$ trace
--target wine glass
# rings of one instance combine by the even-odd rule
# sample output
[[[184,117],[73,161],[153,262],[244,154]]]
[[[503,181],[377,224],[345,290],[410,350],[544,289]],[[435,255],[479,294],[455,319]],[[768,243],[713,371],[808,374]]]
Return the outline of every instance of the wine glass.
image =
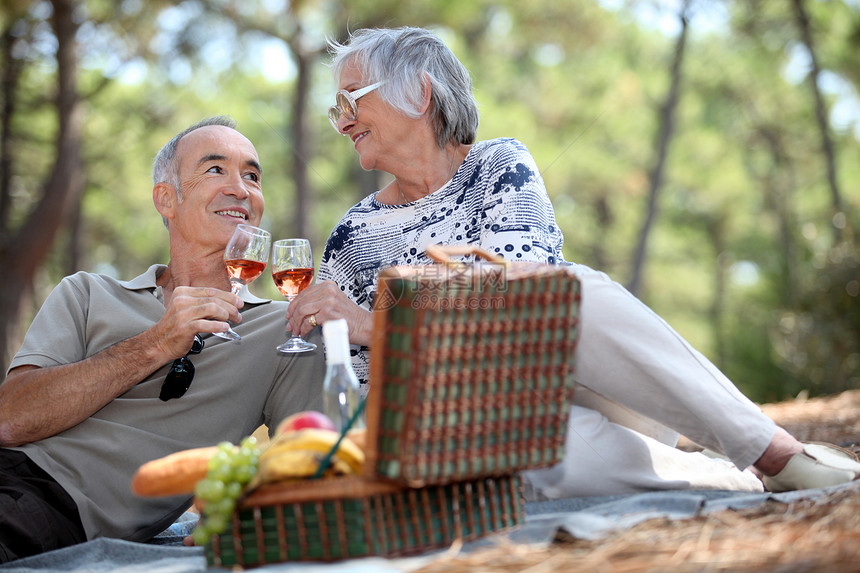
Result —
[[[277,288],[288,301],[292,301],[301,291],[311,284],[314,274],[314,265],[310,243],[307,239],[283,239],[275,242],[273,249],[272,275]],[[284,343],[277,347],[278,351],[288,353],[309,351],[315,349],[316,345],[305,340],[298,334],[292,333],[290,338]]]
[[[266,266],[269,256],[271,241],[271,234],[263,229],[250,225],[238,224],[224,252],[224,259],[230,282],[231,292],[237,296],[241,288],[254,280],[261,275]],[[224,332],[216,332],[212,334],[233,341],[238,341],[242,338],[228,325],[228,330]]]

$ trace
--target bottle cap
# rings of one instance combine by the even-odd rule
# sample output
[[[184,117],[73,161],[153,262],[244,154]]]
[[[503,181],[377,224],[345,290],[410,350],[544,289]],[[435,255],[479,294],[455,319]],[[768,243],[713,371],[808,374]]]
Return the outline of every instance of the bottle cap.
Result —
[[[349,361],[348,323],[345,319],[338,319],[326,321],[322,324],[323,337],[325,345],[326,358],[328,363],[344,363]]]

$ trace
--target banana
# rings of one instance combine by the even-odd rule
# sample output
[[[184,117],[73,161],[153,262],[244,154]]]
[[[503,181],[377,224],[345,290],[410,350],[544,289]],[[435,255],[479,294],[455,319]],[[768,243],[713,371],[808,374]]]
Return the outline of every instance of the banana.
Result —
[[[280,451],[264,459],[261,456],[258,475],[260,484],[267,483],[305,479],[315,475],[319,466],[327,454],[305,449],[301,450],[293,449]],[[324,476],[353,474],[351,466],[336,455],[331,459],[331,466],[324,472]]]
[[[354,472],[353,471],[352,467],[346,462],[336,455],[333,459],[332,464],[328,471],[330,471],[335,475],[348,475]]]
[[[365,427],[360,429],[350,429],[347,433],[347,437],[351,439],[362,451],[366,452],[367,449],[366,444],[367,439],[366,436],[367,431]]]
[[[261,467],[267,459],[278,457],[285,452],[298,451],[308,451],[321,454],[317,462],[317,467],[324,457],[334,446],[340,436],[338,432],[330,430],[317,428],[306,428],[301,430],[286,432],[275,437],[260,457]],[[333,459],[338,458],[348,465],[352,473],[359,473],[364,463],[365,457],[364,451],[347,436],[340,443]],[[316,471],[316,466],[311,474]]]
[[[270,456],[265,459],[261,458],[258,472],[262,483],[268,483],[292,479],[308,478],[315,474],[324,455],[306,450],[286,450]]]

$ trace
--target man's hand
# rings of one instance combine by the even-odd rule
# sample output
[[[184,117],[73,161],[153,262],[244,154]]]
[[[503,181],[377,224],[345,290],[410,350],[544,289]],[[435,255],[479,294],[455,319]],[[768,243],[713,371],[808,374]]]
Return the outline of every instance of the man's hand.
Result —
[[[165,362],[185,354],[191,346],[195,334],[221,332],[226,331],[228,326],[227,322],[240,323],[241,317],[239,310],[244,304],[241,298],[227,291],[210,287],[194,287],[182,286],[176,288],[166,302],[167,306],[164,315],[151,330],[152,341],[166,357]]]

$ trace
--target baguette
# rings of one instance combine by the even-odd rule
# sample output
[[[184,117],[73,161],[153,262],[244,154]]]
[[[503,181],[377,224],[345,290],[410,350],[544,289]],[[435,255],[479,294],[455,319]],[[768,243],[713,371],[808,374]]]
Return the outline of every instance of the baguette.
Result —
[[[184,450],[143,464],[134,475],[131,482],[131,491],[137,495],[145,497],[154,497],[193,494],[197,482],[206,477],[208,469],[208,462],[218,450],[217,446],[211,446]]]

